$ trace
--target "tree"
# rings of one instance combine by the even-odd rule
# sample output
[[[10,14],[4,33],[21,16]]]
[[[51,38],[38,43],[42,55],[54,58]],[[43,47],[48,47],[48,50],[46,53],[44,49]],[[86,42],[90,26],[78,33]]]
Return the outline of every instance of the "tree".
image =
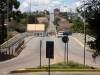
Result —
[[[91,16],[88,18],[87,19],[88,25],[88,29],[90,29],[92,34],[90,34],[94,36],[96,40],[87,42],[90,48],[96,51],[95,52],[94,54],[97,54],[97,57],[100,53],[100,0],[88,0],[84,2],[83,3],[78,9],[77,9],[79,13],[84,7],[87,11],[92,12]]]
[[[1,23],[2,27],[1,25],[2,28],[1,33],[1,39],[0,39],[2,44],[3,43],[4,43],[5,40],[3,40],[7,38],[8,37],[5,38],[4,34],[5,36],[5,28],[4,23],[5,19],[9,19],[8,20],[10,23],[12,17],[14,19],[12,20],[17,20],[18,23],[20,21],[20,17],[22,17],[22,15],[20,11],[16,9],[18,9],[20,5],[20,2],[16,0],[0,0],[0,15]],[[8,18],[7,16],[8,13]],[[7,32],[6,33],[7,35]]]
[[[91,19],[90,17],[88,20],[89,25],[89,29],[93,32],[94,32],[93,36],[97,39],[93,41],[89,41],[88,43],[91,49],[97,50],[95,51],[99,53],[100,51],[100,13],[94,13],[94,14]]]
[[[73,24],[70,29],[72,33],[73,32],[82,33],[84,32],[84,23],[82,21],[82,19],[81,21],[78,17],[78,19],[73,21]]]
[[[56,18],[55,18],[53,23],[55,24],[53,25],[60,26],[58,25],[60,24],[56,23],[62,19]]]
[[[13,20],[8,24],[8,30],[11,31],[15,31],[16,28],[18,24],[18,22]]]
[[[45,24],[45,30],[46,30],[48,26],[48,22],[43,22],[40,24]]]
[[[18,22],[14,20],[9,23],[8,27],[9,31],[16,31],[20,33],[25,32],[26,31],[27,21],[26,19],[23,19],[19,22]]]
[[[15,29],[17,32],[22,33],[26,31],[27,23],[28,22],[24,19],[22,19],[20,23],[19,22]]]

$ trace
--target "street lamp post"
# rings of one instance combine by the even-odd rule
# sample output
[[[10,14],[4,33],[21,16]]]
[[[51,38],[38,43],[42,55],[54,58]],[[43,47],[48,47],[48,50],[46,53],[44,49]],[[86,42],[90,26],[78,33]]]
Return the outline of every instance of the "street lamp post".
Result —
[[[85,6],[84,8],[84,66],[85,64],[85,55],[86,43],[86,31],[85,20]],[[83,1],[85,5],[85,1],[83,0]]]

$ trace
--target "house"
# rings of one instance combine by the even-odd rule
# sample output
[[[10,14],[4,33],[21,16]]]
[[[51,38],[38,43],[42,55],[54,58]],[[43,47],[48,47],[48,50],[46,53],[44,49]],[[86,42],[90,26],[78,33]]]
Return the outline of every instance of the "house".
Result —
[[[54,10],[54,14],[57,15],[59,15],[60,11],[58,8],[55,8]]]
[[[27,24],[27,32],[31,33],[35,36],[44,36],[45,34],[45,24]]]
[[[62,30],[70,30],[70,28],[72,25],[72,23],[68,23],[67,21],[58,21],[59,26],[57,27],[57,31]]]
[[[39,22],[40,23],[44,22],[48,22],[48,19],[45,17],[38,17],[37,19]]]
[[[70,12],[67,13],[67,14],[70,20],[72,18],[74,20],[78,18],[78,13]]]

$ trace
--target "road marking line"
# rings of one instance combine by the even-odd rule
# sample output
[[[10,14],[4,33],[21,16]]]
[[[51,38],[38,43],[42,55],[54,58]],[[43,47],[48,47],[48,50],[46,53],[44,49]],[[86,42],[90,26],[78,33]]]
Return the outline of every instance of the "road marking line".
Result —
[[[54,61],[51,63],[49,64],[51,65],[56,63],[56,54],[54,57]]]
[[[82,43],[78,40],[75,38],[71,36],[68,37],[70,37],[78,42],[84,47],[83,43]]]

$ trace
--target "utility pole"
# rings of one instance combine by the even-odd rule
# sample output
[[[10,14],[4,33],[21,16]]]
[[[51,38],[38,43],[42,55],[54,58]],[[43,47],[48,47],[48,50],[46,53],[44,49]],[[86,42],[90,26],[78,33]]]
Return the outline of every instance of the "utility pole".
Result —
[[[31,0],[30,1],[30,15],[31,13]]]
[[[84,8],[84,66],[85,64],[85,50],[86,48],[85,49],[86,45],[86,31],[85,20],[85,6]],[[85,5],[85,1],[83,0],[83,1]]]
[[[2,31],[1,35],[2,33],[1,38],[1,43],[4,43],[4,10],[2,10]]]

